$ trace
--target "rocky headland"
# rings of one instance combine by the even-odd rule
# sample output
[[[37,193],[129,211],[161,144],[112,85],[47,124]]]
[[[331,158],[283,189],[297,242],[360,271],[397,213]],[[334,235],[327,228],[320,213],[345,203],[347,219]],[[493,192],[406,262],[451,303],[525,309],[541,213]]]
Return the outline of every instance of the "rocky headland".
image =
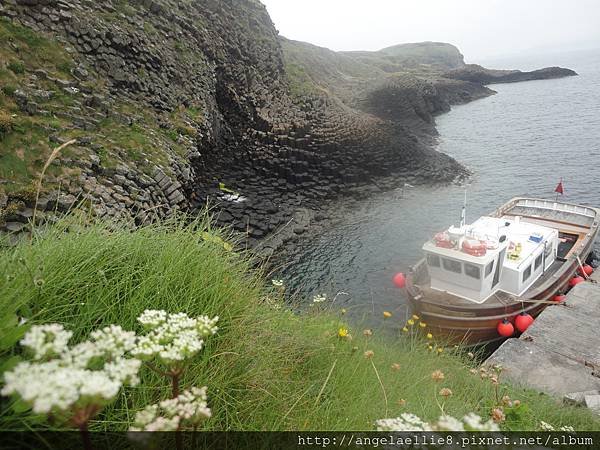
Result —
[[[60,153],[47,170],[37,218],[43,221],[82,202],[98,216],[109,219],[132,218],[139,224],[180,211],[194,214],[208,204],[213,206],[217,222],[243,232],[249,245],[267,254],[298,239],[312,222],[325,218],[333,201],[393,188],[404,183],[452,183],[467,177],[469,173],[455,160],[434,150],[435,115],[448,111],[451,105],[468,102],[495,93],[486,84],[576,75],[567,69],[549,68],[531,72],[490,70],[467,64],[456,46],[431,42],[398,45],[375,52],[336,52],[279,36],[264,6],[258,0],[203,0],[197,1],[153,0],[0,0],[0,204],[0,228],[5,232],[26,232],[34,204],[34,183],[53,148],[74,138],[77,142]]]

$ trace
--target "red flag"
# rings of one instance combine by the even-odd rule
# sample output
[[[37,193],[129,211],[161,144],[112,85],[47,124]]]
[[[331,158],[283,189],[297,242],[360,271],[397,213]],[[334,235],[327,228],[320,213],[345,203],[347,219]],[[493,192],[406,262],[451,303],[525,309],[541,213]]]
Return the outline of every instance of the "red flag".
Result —
[[[561,195],[564,194],[562,179],[561,180],[558,184],[555,189],[555,192],[561,194]]]

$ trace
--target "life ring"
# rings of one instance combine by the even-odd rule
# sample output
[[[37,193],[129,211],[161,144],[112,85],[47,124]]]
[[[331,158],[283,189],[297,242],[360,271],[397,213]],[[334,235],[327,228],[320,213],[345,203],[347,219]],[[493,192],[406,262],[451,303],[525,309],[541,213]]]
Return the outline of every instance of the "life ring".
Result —
[[[434,238],[437,247],[448,248],[454,248],[454,244],[447,233],[445,232],[440,232],[435,235]]]
[[[486,243],[478,240],[469,239],[465,239],[462,244],[462,251],[470,255],[475,256],[482,256],[486,254],[487,250]]]

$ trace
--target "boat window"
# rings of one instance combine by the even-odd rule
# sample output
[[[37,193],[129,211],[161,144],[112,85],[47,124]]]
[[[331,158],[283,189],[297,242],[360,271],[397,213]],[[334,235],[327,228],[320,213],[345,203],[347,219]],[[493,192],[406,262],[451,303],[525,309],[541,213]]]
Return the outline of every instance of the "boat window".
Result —
[[[535,260],[534,270],[537,271],[540,266],[541,266],[543,257],[543,254],[541,254],[537,256]]]
[[[552,252],[553,248],[553,247],[552,243],[548,242],[545,243],[544,251],[544,255],[546,260],[548,260]]]
[[[532,270],[532,266],[530,264],[525,270],[523,273],[522,281],[524,282],[530,278]]]
[[[486,278],[492,273],[493,267],[493,263],[495,262],[491,261],[486,267],[485,272],[485,276]]]
[[[427,262],[430,267],[440,267],[440,258],[438,255],[428,254],[427,257]]]
[[[480,279],[480,270],[479,266],[474,265],[466,263],[465,262],[464,268],[465,274],[470,277],[477,279]]]
[[[462,273],[462,264],[458,261],[447,259],[442,259],[443,268],[446,270],[456,273]]]

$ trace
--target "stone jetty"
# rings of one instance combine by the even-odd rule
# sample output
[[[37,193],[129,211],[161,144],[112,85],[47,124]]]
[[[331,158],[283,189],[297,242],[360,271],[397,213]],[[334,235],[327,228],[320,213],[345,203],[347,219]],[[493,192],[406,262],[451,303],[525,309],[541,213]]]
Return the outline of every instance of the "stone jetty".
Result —
[[[504,376],[514,383],[526,386],[554,396],[562,397],[566,403],[583,404],[600,414],[600,334],[597,327],[600,322],[600,273],[598,269],[588,281],[577,285],[568,293],[565,302],[547,308],[538,316],[533,324],[518,338],[507,339],[488,359],[486,364],[500,364],[505,368]]]

